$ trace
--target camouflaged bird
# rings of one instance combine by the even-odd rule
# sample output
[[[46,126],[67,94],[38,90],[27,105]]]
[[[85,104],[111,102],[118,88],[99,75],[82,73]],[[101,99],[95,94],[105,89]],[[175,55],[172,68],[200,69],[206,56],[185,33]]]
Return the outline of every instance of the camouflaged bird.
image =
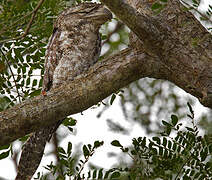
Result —
[[[100,26],[112,18],[112,14],[100,4],[90,3],[82,3],[80,5],[67,9],[59,15],[54,25],[53,33],[49,40],[46,52],[45,63],[45,68],[42,91],[44,95],[52,88],[56,88],[62,84],[71,81],[77,76],[83,73],[96,63],[99,57],[101,49],[101,40],[99,32]],[[42,158],[46,142],[50,140],[52,135],[61,123],[62,120],[54,126],[42,129],[32,135],[24,145],[18,168],[18,174],[15,180],[22,180],[31,179],[38,167]]]

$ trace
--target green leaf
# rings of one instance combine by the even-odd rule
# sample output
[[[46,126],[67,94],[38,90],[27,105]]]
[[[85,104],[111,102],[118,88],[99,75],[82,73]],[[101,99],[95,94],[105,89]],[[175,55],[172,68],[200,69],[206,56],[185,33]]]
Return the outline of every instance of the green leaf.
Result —
[[[21,68],[20,67],[17,69],[17,73],[20,74],[21,74]]]
[[[153,154],[157,155],[157,149],[155,148],[151,148]]]
[[[24,136],[18,139],[22,142],[25,142],[29,137],[31,135],[28,135]]]
[[[115,93],[114,95],[113,93],[110,100],[110,105],[112,105],[116,97]]]
[[[88,155],[89,157],[89,151],[86,145],[83,145],[83,153],[85,158],[87,158]]]
[[[188,131],[195,132],[192,128],[188,127],[185,127]]]
[[[75,126],[77,122],[75,119],[71,118],[70,124],[68,125],[72,126]]]
[[[76,168],[75,168],[77,172],[79,171],[79,167],[77,165]]]
[[[112,172],[109,170],[107,171],[106,172],[104,176],[104,180],[105,178],[107,180],[109,176],[109,174]]]
[[[70,155],[72,151],[72,143],[70,142],[68,142],[67,153]]]
[[[62,154],[66,154],[65,150],[61,147],[58,147],[58,152]]]
[[[171,149],[172,143],[169,139],[168,144],[168,148]]]
[[[142,142],[141,145],[143,149],[146,145],[146,138],[145,136],[141,142]]]
[[[168,0],[160,0],[161,2],[166,3],[167,3]]]
[[[41,89],[37,89],[39,90],[36,90],[30,93],[29,95],[30,97],[34,97],[40,95],[41,93]]]
[[[107,39],[107,35],[102,35],[101,38],[103,40]]]
[[[10,147],[10,144],[6,145],[2,146],[1,145],[0,150],[7,149]]]
[[[96,168],[93,172],[92,178],[95,179],[97,175],[97,171]]]
[[[163,137],[163,143],[162,143],[165,148],[167,144],[167,139]]]
[[[208,152],[208,151],[207,147],[203,149],[200,153],[201,161],[203,161],[207,158]]]
[[[98,175],[97,179],[102,179],[103,175],[103,169],[100,169],[98,173]]]
[[[128,152],[129,150],[129,148],[124,148],[123,147],[122,152]]]
[[[163,156],[163,148],[161,147],[159,147],[159,155],[162,156]]]
[[[171,124],[163,120],[162,119],[162,124],[165,126],[169,126],[167,127],[173,126]]]
[[[209,147],[209,153],[212,154],[212,144],[210,144]]]
[[[30,78],[27,78],[26,83],[26,85],[29,85],[30,83]]]
[[[174,143],[172,148],[174,152],[176,150],[177,146],[177,145],[178,144]]]
[[[192,0],[193,3],[197,5],[199,4],[196,0]]]
[[[9,155],[10,149],[9,151],[3,152],[0,154],[0,160],[8,157]]]
[[[194,177],[194,179],[196,179],[201,175],[199,174],[201,173],[197,172]]]
[[[34,79],[32,85],[32,86],[36,86],[37,84],[37,79]]]
[[[177,149],[178,154],[181,150],[181,146],[178,146]]]
[[[87,145],[90,151],[92,150],[92,146],[93,145],[89,144]]]
[[[95,141],[94,143],[94,147],[97,148],[103,145],[105,143],[103,141],[99,142],[101,141]]]
[[[117,172],[113,172],[110,178],[110,179],[119,178],[121,174],[119,173],[121,172],[115,171]]]
[[[89,170],[88,174],[87,179],[90,179],[91,175],[91,172]]]
[[[136,155],[138,153],[134,150],[132,150],[131,153],[132,155]]]
[[[164,152],[164,157],[167,158],[168,156],[168,150],[165,149]]]
[[[171,115],[172,125],[175,126],[178,122],[178,117],[175,115]]]
[[[111,142],[112,145],[118,147],[123,147],[118,140],[115,140]]]
[[[152,137],[153,141],[157,142],[158,145],[162,144],[161,143],[161,142],[159,137],[153,137],[153,139]]]
[[[153,10],[159,10],[157,9],[162,8],[162,4],[156,2],[156,3],[153,4],[151,8]]]

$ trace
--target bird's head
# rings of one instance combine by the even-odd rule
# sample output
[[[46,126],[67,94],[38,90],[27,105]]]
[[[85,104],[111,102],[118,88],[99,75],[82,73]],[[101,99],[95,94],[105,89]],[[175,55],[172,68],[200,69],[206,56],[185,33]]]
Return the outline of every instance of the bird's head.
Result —
[[[89,23],[93,25],[97,28],[98,28],[107,21],[111,19],[112,17],[112,13],[101,4],[91,3],[81,3],[80,5],[73,7],[70,8],[66,10],[58,16],[58,17],[55,24],[55,28],[64,28],[68,29],[70,28],[83,26],[85,24],[89,24]]]

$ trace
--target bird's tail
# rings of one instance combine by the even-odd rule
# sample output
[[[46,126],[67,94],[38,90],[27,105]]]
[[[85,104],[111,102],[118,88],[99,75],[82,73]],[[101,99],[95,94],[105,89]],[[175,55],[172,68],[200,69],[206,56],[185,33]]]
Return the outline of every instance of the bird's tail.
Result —
[[[59,121],[54,125],[43,129],[37,132],[33,133],[24,145],[18,167],[18,173],[15,180],[30,180],[36,171],[39,165],[41,160],[44,153],[45,146],[47,141],[51,141],[50,140],[53,134],[57,129],[59,127],[63,120],[62,120],[60,121]]]

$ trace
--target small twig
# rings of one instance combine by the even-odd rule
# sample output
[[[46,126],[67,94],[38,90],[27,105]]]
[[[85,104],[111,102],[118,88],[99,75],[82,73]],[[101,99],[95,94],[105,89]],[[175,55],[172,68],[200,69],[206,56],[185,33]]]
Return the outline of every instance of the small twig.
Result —
[[[15,78],[15,77],[12,70],[8,60],[1,48],[0,49],[0,50],[3,56],[5,57],[6,63],[8,66],[12,76],[14,80],[15,85],[18,96],[19,100],[19,102],[21,102],[21,98],[20,100],[21,95],[19,93],[17,85]]]
[[[175,178],[175,180],[177,180],[177,179],[179,176],[184,166],[191,160],[193,152],[188,158],[182,165]]]
[[[44,1],[45,0],[40,0],[35,9],[33,10],[31,18],[28,24],[27,25],[27,26],[24,33],[23,33],[21,38],[25,37],[28,33],[32,25],[34,19],[38,10],[41,6]]]
[[[90,154],[86,157],[84,163],[83,161],[82,165],[79,170],[76,177],[80,176],[81,173],[84,168],[86,163],[87,163],[89,159],[94,153],[94,149],[93,149]]]
[[[34,19],[38,10],[41,6],[44,1],[45,0],[40,0],[35,8],[31,13],[32,15],[30,21],[29,21],[25,30],[23,34],[15,38],[9,39],[7,39],[0,41],[0,43],[6,42],[12,40],[16,40],[24,38],[28,33],[32,25]]]

